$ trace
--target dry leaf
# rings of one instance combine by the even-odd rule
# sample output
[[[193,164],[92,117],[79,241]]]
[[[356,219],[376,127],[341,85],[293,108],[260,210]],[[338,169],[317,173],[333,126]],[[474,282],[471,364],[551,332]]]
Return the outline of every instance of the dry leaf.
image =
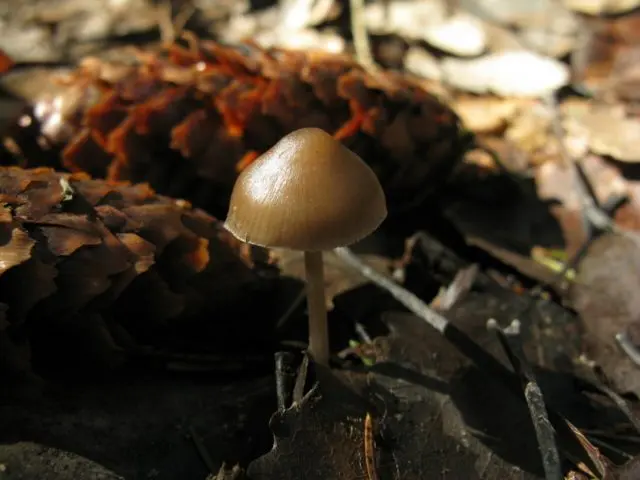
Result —
[[[592,15],[611,14],[621,14],[632,10],[640,6],[640,0],[563,0],[564,5],[569,8],[578,12]]]
[[[489,92],[504,96],[538,97],[549,93],[567,84],[569,80],[569,72],[567,67],[558,61],[527,51],[512,51],[494,54],[472,60],[463,60],[448,58],[442,61],[443,78],[454,87],[476,93],[485,93]]]
[[[414,74],[424,78],[440,82],[442,73],[438,59],[433,55],[421,47],[413,46],[408,49],[404,59],[404,65],[406,70]]]
[[[453,107],[456,112],[461,118],[465,127],[475,133],[494,133],[504,128],[516,114],[523,104],[522,100],[514,99],[505,99],[497,97],[481,97],[461,96],[454,102]]]
[[[369,31],[376,34],[389,34],[394,33],[408,39],[424,39],[425,26],[435,25],[446,17],[446,5],[440,0],[393,0],[388,2],[377,2],[367,5],[365,9],[365,21]]]
[[[521,108],[505,132],[505,138],[509,143],[528,156],[530,165],[538,165],[558,157],[558,145],[551,130],[551,121],[553,117],[553,113],[542,103],[529,104],[528,108]]]
[[[636,100],[640,99],[638,87],[640,83],[640,71],[638,64],[640,53],[640,11],[619,17],[613,18],[598,18],[585,20],[584,40],[572,55],[572,67],[574,74],[574,82],[579,82],[584,87],[596,93],[602,93],[623,99]]]
[[[464,2],[465,8],[470,13],[493,23],[503,24],[505,26],[528,27],[547,24],[552,21],[552,17],[562,15],[561,11],[567,11],[563,7],[558,5],[554,0],[538,0],[534,1],[526,0],[474,0],[473,2],[467,1]]]
[[[317,25],[327,21],[334,20],[340,13],[342,9],[342,5],[335,0],[280,0],[279,4],[280,6],[282,18],[281,22],[285,29],[301,29]]]
[[[535,171],[535,178],[538,195],[543,200],[557,201],[561,203],[552,207],[552,211],[559,223],[564,237],[567,252],[569,257],[579,250],[587,239],[582,224],[582,200],[577,189],[572,171],[559,162],[547,162]],[[636,195],[632,187],[622,176],[617,168],[596,155],[590,155],[579,161],[599,204],[614,196],[631,195],[631,200],[629,204],[620,208],[616,213],[616,223],[627,228],[637,228],[640,224],[640,196]]]
[[[440,23],[433,25],[428,25],[424,30],[424,40],[433,46],[452,54],[460,56],[475,56],[480,54],[485,50],[486,44],[486,35],[482,23],[476,18],[464,13],[457,13],[445,19]]]
[[[263,47],[268,48],[276,47],[297,50],[317,50],[336,54],[344,52],[346,44],[342,36],[332,31],[319,31],[315,29],[307,28],[293,31],[287,31],[283,29],[271,30],[265,31],[253,36],[253,40]]]
[[[627,117],[624,107],[620,105],[595,107],[585,102],[572,102],[564,104],[562,109],[564,114],[563,124],[569,137],[572,137],[574,142],[584,141],[595,154],[610,156],[621,162],[636,163],[640,160],[640,151],[638,147],[638,140],[640,136],[640,120]]]

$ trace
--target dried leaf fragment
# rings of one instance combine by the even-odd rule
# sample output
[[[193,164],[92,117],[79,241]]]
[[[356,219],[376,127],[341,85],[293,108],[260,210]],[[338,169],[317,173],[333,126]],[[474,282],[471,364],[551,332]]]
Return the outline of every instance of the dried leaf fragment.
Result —
[[[457,88],[476,93],[492,93],[503,96],[539,97],[551,92],[565,85],[569,80],[569,72],[567,67],[558,61],[527,51],[507,51],[489,55],[473,60],[462,60],[450,58],[445,59],[441,64],[445,81]]]
[[[580,139],[588,145],[593,153],[609,156],[621,162],[634,163],[640,161],[640,153],[637,142],[640,137],[640,121],[636,118],[631,118],[626,115],[625,109],[621,105],[615,106],[605,106],[593,107],[586,103],[568,103],[563,110],[564,114],[563,124],[569,136],[573,137],[575,142]]]

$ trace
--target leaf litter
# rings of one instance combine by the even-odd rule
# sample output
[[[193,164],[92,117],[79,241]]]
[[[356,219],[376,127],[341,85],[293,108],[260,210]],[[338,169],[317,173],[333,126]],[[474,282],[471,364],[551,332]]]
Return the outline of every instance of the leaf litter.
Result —
[[[638,435],[628,414],[637,411],[638,379],[635,291],[638,217],[635,96],[637,40],[633,33],[636,2],[567,1],[563,2],[460,2],[453,8],[440,1],[369,2],[363,13],[375,61],[405,68],[389,77],[411,78],[412,102],[422,102],[421,88],[436,93],[474,136],[474,144],[462,146],[464,132],[439,130],[424,138],[430,155],[445,159],[448,151],[467,150],[465,158],[430,180],[441,187],[423,195],[426,160],[416,153],[415,139],[401,136],[407,123],[396,103],[398,92],[365,68],[355,82],[340,68],[359,69],[334,53],[353,51],[346,2],[289,0],[257,9],[244,2],[193,2],[192,9],[172,8],[170,13],[198,34],[234,43],[251,36],[281,62],[265,62],[265,51],[216,50],[219,65],[230,61],[232,75],[223,81],[258,89],[279,69],[288,72],[288,103],[277,114],[294,122],[299,111],[312,123],[327,110],[313,102],[319,98],[336,108],[328,118],[334,128],[345,126],[345,138],[387,178],[400,207],[381,231],[383,239],[361,257],[366,263],[352,271],[335,256],[327,256],[332,344],[345,352],[332,372],[290,365],[302,371],[293,404],[275,411],[273,377],[260,372],[260,391],[253,396],[231,381],[215,415],[201,408],[211,402],[189,387],[173,411],[169,405],[147,406],[159,419],[171,415],[186,432],[185,418],[199,415],[197,431],[188,447],[156,419],[142,427],[165,437],[168,449],[178,452],[167,462],[149,452],[138,467],[100,442],[93,447],[89,431],[116,437],[125,445],[143,438],[114,427],[127,402],[98,420],[89,414],[74,426],[62,430],[74,401],[93,412],[105,407],[77,387],[63,405],[42,412],[4,407],[3,418],[19,417],[1,437],[4,443],[43,438],[53,446],[85,456],[128,478],[176,478],[228,478],[319,478],[541,478],[560,467],[567,478],[635,478]],[[131,107],[125,95],[144,85],[129,82],[127,66],[122,77],[91,79],[121,96],[119,105],[104,103],[91,138],[99,145],[61,164],[58,152],[83,123],[75,123],[59,137],[62,146],[43,142],[35,125],[25,137],[28,116],[4,138],[0,155],[5,163],[65,165],[97,175],[116,157],[133,166],[152,145],[145,130],[162,139],[184,116],[162,117],[163,109],[189,109],[200,100],[166,88],[186,72],[169,67],[203,61],[203,51],[186,49],[160,66],[175,77],[154,78],[155,85]],[[14,42],[2,64],[32,78],[26,62],[81,58],[104,48],[110,37],[156,29],[156,17],[95,30],[92,38],[76,27],[77,10],[63,10],[51,20],[59,29],[22,28],[25,19],[17,15],[4,42]],[[284,316],[288,328],[279,330],[283,348],[304,347],[304,308],[300,308],[300,262],[277,251],[259,260],[252,252],[252,275],[269,279],[278,287],[253,302],[254,313],[228,312],[227,323],[243,317],[277,326]],[[233,375],[243,379],[251,364],[202,348],[214,333],[201,331],[198,348],[183,338],[172,352],[154,338],[144,346],[143,364],[215,373],[237,361]],[[257,144],[242,121],[212,119],[231,155],[225,160],[234,164],[256,145],[263,150],[273,139],[263,137]],[[16,321],[15,308],[2,313],[3,366],[23,373],[31,371],[27,343],[9,327]],[[193,190],[167,181],[167,175],[131,170],[112,180],[150,181],[161,195],[180,196]],[[202,251],[192,245],[186,258],[171,250],[158,265],[166,283],[187,262],[197,262]],[[101,244],[73,223],[74,234],[51,244],[60,250],[81,241],[90,248]],[[227,189],[234,173],[217,171],[203,175],[210,188]],[[137,121],[120,127],[122,142],[107,148],[104,140],[122,120],[122,111]],[[224,267],[219,273],[188,287],[197,292],[224,285]],[[219,215],[225,202],[223,193],[216,199],[194,196],[193,201]],[[376,272],[401,288],[399,298],[376,287]],[[20,49],[26,33],[44,39],[33,52]],[[424,323],[428,305],[444,320],[436,330]],[[145,70],[162,58],[154,49],[151,57],[134,55]],[[221,107],[248,98],[225,89]],[[456,275],[474,264],[474,275],[459,289]],[[218,440],[246,434],[248,440],[224,449]],[[334,81],[342,104],[318,95],[321,87],[332,93]],[[44,437],[36,427],[46,414],[54,427]],[[531,384],[541,390],[542,405],[531,404]],[[131,345],[117,328],[111,332],[120,348]],[[535,419],[546,409],[553,434]],[[16,92],[27,105],[39,88]],[[288,56],[281,48],[307,49],[306,56]],[[43,69],[38,85],[50,85],[50,68]],[[98,151],[103,165],[81,163]],[[80,49],[60,41],[57,35],[79,40]],[[129,392],[129,403],[136,404],[146,391]],[[245,410],[262,412],[247,427]],[[25,270],[26,278],[46,283],[47,278]],[[208,239],[198,220],[187,226]],[[431,99],[427,117],[440,119]],[[164,379],[150,388],[162,397]],[[71,280],[83,270],[60,270]],[[156,144],[159,159],[172,149]],[[118,62],[101,60],[93,64],[113,68]],[[517,318],[521,334],[508,333]],[[232,350],[240,351],[243,342],[234,337]],[[424,174],[412,183],[411,167]],[[128,388],[116,382],[109,395]],[[419,230],[426,230],[405,245],[405,239]],[[234,421],[226,420],[226,410],[238,414]],[[108,54],[121,59],[124,54],[116,48]],[[179,131],[192,133],[195,120]],[[71,106],[94,107],[92,100]],[[594,17],[603,12],[617,17]]]

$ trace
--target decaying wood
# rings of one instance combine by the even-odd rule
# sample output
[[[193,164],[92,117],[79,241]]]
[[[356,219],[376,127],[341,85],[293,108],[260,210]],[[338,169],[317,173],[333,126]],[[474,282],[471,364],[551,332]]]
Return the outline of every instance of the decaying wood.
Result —
[[[147,181],[161,194],[184,198],[218,216],[225,215],[229,192],[238,172],[288,132],[311,125],[329,131],[364,158],[376,171],[387,193],[391,212],[417,200],[440,186],[457,163],[465,147],[457,116],[418,83],[392,71],[369,74],[350,58],[324,53],[261,49],[249,44],[233,47],[191,38],[188,47],[175,44],[163,50],[134,50],[132,62],[114,63],[87,57],[65,81],[67,87],[61,96],[40,99],[5,136],[5,145],[12,154],[4,156],[4,163],[27,167],[44,165],[112,180]]]
[[[29,369],[28,344],[32,343],[34,356],[45,350],[80,361],[97,360],[102,366],[116,364],[124,359],[127,348],[139,344],[152,344],[170,333],[176,325],[198,319],[217,325],[222,339],[231,321],[219,317],[256,283],[256,276],[242,246],[225,231],[217,220],[186,202],[158,195],[147,185],[89,179],[85,174],[61,174],[47,168],[26,170],[16,167],[1,167],[0,174],[0,302],[2,313],[0,320],[0,371],[21,372]]]

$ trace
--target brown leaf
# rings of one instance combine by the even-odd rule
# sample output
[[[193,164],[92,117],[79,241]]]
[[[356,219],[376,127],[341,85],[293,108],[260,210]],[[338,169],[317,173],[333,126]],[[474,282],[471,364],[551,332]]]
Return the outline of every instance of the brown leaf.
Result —
[[[638,25],[640,21],[640,14],[637,10],[626,15],[611,17],[594,17],[585,19],[586,24],[584,31],[587,40],[582,42],[572,57],[574,72],[577,81],[593,91],[624,100],[638,101],[637,87],[640,77],[640,73],[637,67],[637,60],[640,53],[639,45]]]
[[[484,97],[459,96],[453,106],[454,109],[460,116],[465,127],[478,134],[496,133],[503,129],[517,113],[521,109],[527,107],[527,102],[521,100],[505,99],[490,96]]]
[[[622,331],[628,333],[636,344],[640,343],[640,329],[638,323],[640,316],[640,298],[637,294],[640,283],[640,250],[638,242],[631,238],[606,233],[592,244],[577,270],[576,281],[571,290],[570,297],[573,306],[579,312],[585,331],[585,341],[587,345],[587,353],[611,380],[618,392],[632,392],[637,395],[640,393],[640,369],[620,350],[614,336]]]
[[[567,131],[568,136],[575,142],[580,140],[589,146],[590,150],[594,153],[612,157],[619,161],[629,163],[636,163],[640,161],[640,154],[637,149],[636,141],[640,134],[640,119],[627,117],[624,107],[620,105],[614,106],[595,106],[585,103],[570,102],[565,104],[563,110],[564,115],[563,124]]]

